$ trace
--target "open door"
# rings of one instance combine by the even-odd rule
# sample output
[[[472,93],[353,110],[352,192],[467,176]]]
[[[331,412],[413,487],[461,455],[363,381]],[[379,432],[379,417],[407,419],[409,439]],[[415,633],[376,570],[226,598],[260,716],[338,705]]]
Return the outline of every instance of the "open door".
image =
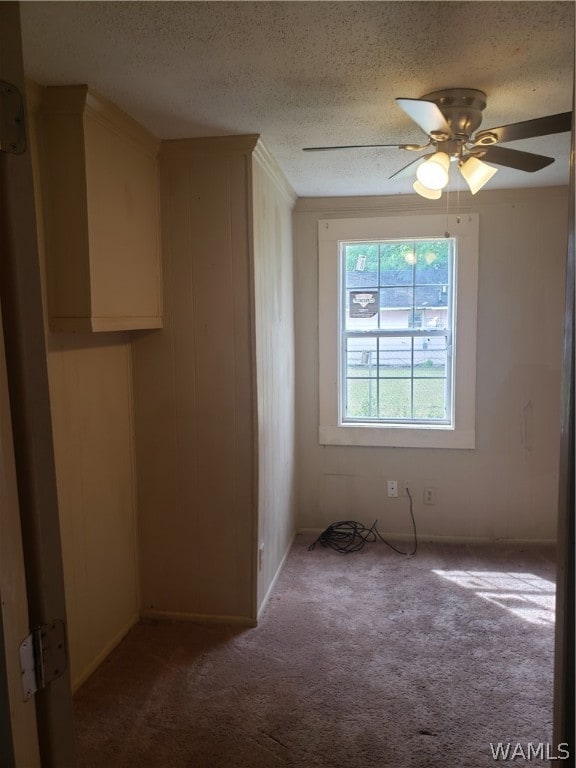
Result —
[[[21,43],[19,3],[0,1],[0,309],[0,569],[1,617],[0,626],[0,765],[18,768],[70,768],[74,765],[70,679],[65,664],[52,665],[48,677],[55,677],[44,685],[32,668],[30,691],[39,683],[39,690],[24,702],[19,647],[31,631],[46,626],[45,637],[50,637],[51,627],[66,627],[65,602],[41,296],[31,158],[26,146],[23,110],[18,108],[18,94],[25,98]],[[37,658],[44,655],[39,631],[34,642]],[[56,644],[65,647],[65,638]]]
[[[2,325],[0,316],[0,765],[12,768],[19,766],[40,766],[35,707],[33,699],[24,700],[19,663],[19,644],[29,634],[29,627],[25,577],[20,524],[20,518],[13,447],[10,408],[8,395]]]
[[[560,457],[558,518],[558,545],[555,664],[554,744],[567,743],[570,754],[565,763],[566,768],[572,768],[576,765],[575,658],[575,438],[575,316],[576,260],[575,127],[573,118],[570,163],[570,187],[566,275],[566,290],[562,379],[562,413]],[[573,110],[576,106],[576,77],[574,83]]]

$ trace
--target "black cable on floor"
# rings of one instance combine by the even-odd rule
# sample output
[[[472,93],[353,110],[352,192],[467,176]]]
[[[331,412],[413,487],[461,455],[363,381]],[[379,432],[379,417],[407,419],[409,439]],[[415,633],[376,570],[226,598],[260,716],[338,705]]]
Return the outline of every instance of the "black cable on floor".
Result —
[[[308,548],[309,552],[313,550],[318,543],[325,547],[344,554],[359,551],[368,543],[372,543],[379,539],[390,548],[399,554],[410,556],[416,554],[417,548],[417,533],[415,520],[413,512],[413,502],[410,490],[405,488],[409,499],[409,508],[413,531],[413,546],[411,551],[405,552],[399,549],[386,540],[377,529],[377,521],[369,528],[356,521],[342,521],[334,523],[328,526]]]

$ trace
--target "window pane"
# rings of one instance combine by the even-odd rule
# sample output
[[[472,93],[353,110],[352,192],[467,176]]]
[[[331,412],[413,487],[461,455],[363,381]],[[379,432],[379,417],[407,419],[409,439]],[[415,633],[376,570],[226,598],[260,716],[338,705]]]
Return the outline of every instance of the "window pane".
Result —
[[[412,339],[408,337],[379,338],[379,377],[411,377],[412,355]]]
[[[447,238],[442,240],[420,241],[417,245],[416,253],[417,257],[415,268],[415,280],[416,284],[428,284],[432,283],[441,284],[445,284],[449,282],[450,252],[452,245],[452,239]]]
[[[415,312],[421,314],[421,328],[446,328],[448,323],[448,291],[446,286],[429,285],[431,286],[422,286],[414,288],[415,308]]]
[[[452,362],[447,345],[451,338],[451,286],[455,247],[451,237],[422,240],[395,240],[357,243],[344,243],[341,247],[343,284],[341,288],[344,343],[342,363],[344,367],[342,411],[347,420],[407,421],[446,421],[449,405]],[[439,330],[447,335],[437,337],[431,332]],[[359,334],[346,339],[348,333]]]
[[[423,327],[424,317],[424,312],[421,310],[414,310],[412,316],[409,316],[408,321],[408,327],[413,328],[420,329]]]
[[[377,383],[376,379],[353,379],[347,379],[347,398],[345,416],[349,418],[363,419],[377,416]]]
[[[437,420],[446,418],[445,400],[445,379],[421,378],[413,380],[414,413],[413,419],[433,419]]]
[[[346,358],[347,370],[346,375],[349,377],[375,377],[377,374],[377,339],[364,339],[352,338],[347,340],[346,345]]]
[[[345,325],[346,330],[374,330],[378,328],[379,301],[379,292],[377,289],[369,290],[346,290]]]
[[[411,327],[413,320],[413,312],[412,308],[413,296],[413,287],[407,287],[382,288],[380,291],[380,328],[386,330]]]
[[[347,288],[365,288],[378,286],[378,243],[355,243],[345,245],[345,284]]]
[[[417,308],[431,307],[434,308],[445,308],[447,305],[448,297],[447,286],[431,284],[424,286],[417,286],[414,290],[414,303]]]
[[[415,248],[413,243],[402,241],[396,242],[380,243],[380,284],[393,286],[400,285],[412,285],[413,281],[413,274],[415,259]]]
[[[382,419],[411,419],[411,379],[380,379],[379,384],[379,417]]]
[[[447,373],[447,358],[446,337],[434,337],[426,338],[421,337],[414,339],[414,377],[446,377]]]

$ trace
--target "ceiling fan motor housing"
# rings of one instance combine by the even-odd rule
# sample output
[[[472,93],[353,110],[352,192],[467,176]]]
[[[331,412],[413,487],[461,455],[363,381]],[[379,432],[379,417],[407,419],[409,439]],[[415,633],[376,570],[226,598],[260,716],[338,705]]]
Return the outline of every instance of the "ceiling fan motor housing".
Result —
[[[396,103],[419,127],[429,137],[426,144],[392,144],[348,145],[329,147],[308,147],[307,151],[337,149],[381,148],[386,147],[419,152],[432,147],[432,153],[418,157],[393,174],[390,178],[406,176],[413,172],[416,163],[419,168],[429,164],[445,165],[446,156],[453,162],[458,162],[463,175],[472,177],[475,168],[483,165],[484,183],[489,179],[486,163],[534,173],[553,163],[555,158],[497,145],[508,142],[570,131],[572,126],[572,112],[568,112],[531,119],[479,131],[487,99],[486,94],[478,89],[466,88],[448,88],[431,92],[418,99],[400,97],[395,99]],[[474,182],[475,191],[481,188]]]
[[[444,116],[453,133],[454,137],[468,139],[480,125],[482,121],[482,112],[486,105],[486,94],[480,90],[465,88],[450,88],[436,91],[424,95],[422,99],[435,103]],[[451,137],[433,136],[441,141]]]

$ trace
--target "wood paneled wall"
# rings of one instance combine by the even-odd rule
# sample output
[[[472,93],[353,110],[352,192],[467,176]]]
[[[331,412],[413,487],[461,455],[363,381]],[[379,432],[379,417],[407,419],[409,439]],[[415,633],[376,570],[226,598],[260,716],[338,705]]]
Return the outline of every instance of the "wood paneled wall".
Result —
[[[294,479],[294,334],[291,217],[295,196],[265,148],[252,136],[164,142],[161,154],[162,233],[165,325],[161,331],[91,335],[46,332],[65,571],[73,681],[80,685],[137,618],[141,606],[145,615],[255,623],[289,548],[295,530]],[[39,230],[43,250],[42,203],[37,165]]]
[[[126,334],[105,334],[105,338],[90,335],[50,334],[48,338],[48,363],[67,605],[72,681],[75,689],[91,674],[139,617],[139,578],[134,456],[130,341]]]
[[[256,136],[164,141],[160,154],[164,299],[164,330],[140,335],[134,344],[137,461],[141,532],[143,607],[145,615],[254,623],[284,559],[294,532],[294,353],[291,212],[295,197],[278,168]]]
[[[255,151],[252,163],[254,291],[257,391],[258,441],[258,608],[262,608],[290,546],[295,529],[295,408],[294,367],[294,311],[292,233],[292,209],[296,199],[269,154],[260,142]]]
[[[252,293],[249,215],[251,206],[248,179],[251,152],[257,138],[219,138],[163,142],[160,155],[164,309],[164,330],[142,334],[134,343],[134,366],[138,484],[141,533],[143,608],[145,614],[187,618],[221,619],[250,623],[256,619],[255,579],[257,526],[255,410]]]
[[[291,212],[296,198],[274,162],[255,136],[164,142],[161,161],[165,330],[135,334],[46,333],[73,682],[76,687],[90,674],[140,615],[140,588],[145,614],[171,617],[217,619],[254,623],[285,557],[294,533],[294,351]],[[46,277],[43,198],[35,117],[42,90],[30,83],[31,127],[45,303]]]
[[[65,582],[72,684],[75,689],[85,680],[136,621],[139,614],[139,580],[133,427],[131,344],[128,334],[47,333],[46,341]],[[31,83],[27,94],[30,112],[29,131],[33,158],[40,258],[43,275],[44,307],[46,303],[44,220],[37,136],[34,115],[39,103],[40,90]],[[44,326],[48,328],[47,312]]]

